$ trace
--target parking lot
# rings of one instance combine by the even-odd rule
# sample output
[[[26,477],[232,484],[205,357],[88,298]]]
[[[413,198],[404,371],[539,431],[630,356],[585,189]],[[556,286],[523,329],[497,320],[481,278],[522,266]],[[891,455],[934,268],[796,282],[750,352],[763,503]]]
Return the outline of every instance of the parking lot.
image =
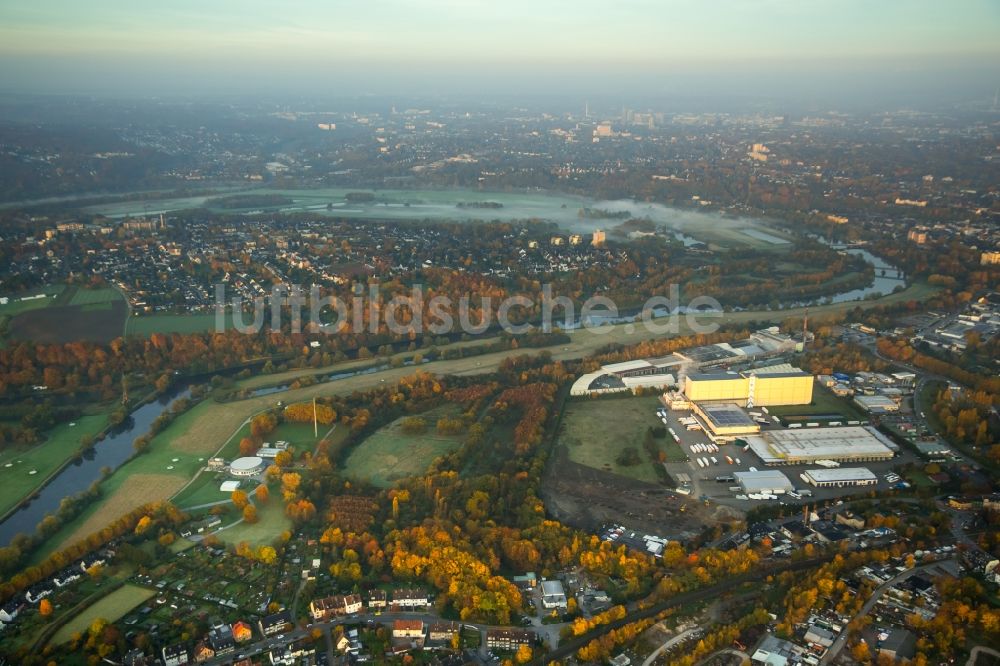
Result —
[[[718,443],[719,451],[710,453],[691,453],[691,446],[698,444],[707,445],[713,443],[702,431],[688,431],[680,419],[691,415],[686,411],[667,411],[667,426],[676,432],[681,442],[681,446],[690,459],[686,462],[666,463],[666,468],[673,479],[677,480],[679,475],[687,475],[690,479],[691,488],[690,497],[706,499],[746,511],[769,501],[736,499],[738,493],[729,490],[736,482],[718,482],[716,477],[729,476],[738,471],[750,471],[751,467],[759,470],[768,469],[752,451],[745,451],[739,445]],[[807,469],[818,469],[816,464],[791,465],[772,468],[782,471],[796,488],[812,490],[813,496],[796,499],[788,495],[781,496],[778,501],[795,504],[820,502],[867,490],[888,490],[892,484],[884,479],[896,466],[918,461],[915,455],[904,449],[892,460],[879,462],[845,463],[841,467],[864,467],[872,471],[878,478],[878,483],[874,486],[834,488],[817,488],[805,483],[799,475]],[[713,458],[718,462],[705,468],[698,466],[696,458]],[[780,425],[762,426],[762,430],[780,429]],[[733,460],[733,464],[727,463],[727,456]]]

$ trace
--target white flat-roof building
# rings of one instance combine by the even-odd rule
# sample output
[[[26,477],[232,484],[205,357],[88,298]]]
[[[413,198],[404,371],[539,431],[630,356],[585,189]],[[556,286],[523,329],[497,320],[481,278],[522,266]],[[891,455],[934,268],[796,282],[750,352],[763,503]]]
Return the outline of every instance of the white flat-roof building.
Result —
[[[566,608],[567,604],[567,600],[564,589],[560,581],[556,580],[545,580],[541,582],[542,590],[542,604],[545,609]]]
[[[856,404],[869,413],[875,413],[894,412],[899,410],[899,404],[887,395],[856,395],[853,400]]]
[[[874,428],[867,426],[847,426],[822,428],[771,430],[745,437],[750,447],[765,465],[773,466],[778,465],[812,463],[821,460],[830,460],[840,462],[854,462],[888,460],[892,458],[898,448]]]
[[[830,468],[805,470],[800,476],[803,481],[817,487],[839,487],[873,485],[877,483],[877,476],[867,468],[857,467],[855,468]]]
[[[794,488],[790,481],[785,474],[777,470],[764,470],[754,472],[750,471],[740,472],[734,472],[733,476],[745,494],[783,494],[790,491]]]
[[[241,481],[237,480],[228,480],[223,482],[220,486],[220,492],[226,493],[230,493],[238,489],[241,485]]]

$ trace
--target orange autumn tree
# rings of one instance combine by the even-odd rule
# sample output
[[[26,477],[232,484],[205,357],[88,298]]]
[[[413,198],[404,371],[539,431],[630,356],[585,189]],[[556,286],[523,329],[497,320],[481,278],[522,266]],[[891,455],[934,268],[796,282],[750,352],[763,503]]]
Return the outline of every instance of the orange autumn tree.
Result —
[[[294,403],[285,407],[284,412],[285,421],[312,423],[314,414],[313,409],[313,403],[311,402]],[[337,413],[331,406],[317,402],[315,406],[316,408],[316,419],[320,424],[329,425],[335,422],[337,418]]]

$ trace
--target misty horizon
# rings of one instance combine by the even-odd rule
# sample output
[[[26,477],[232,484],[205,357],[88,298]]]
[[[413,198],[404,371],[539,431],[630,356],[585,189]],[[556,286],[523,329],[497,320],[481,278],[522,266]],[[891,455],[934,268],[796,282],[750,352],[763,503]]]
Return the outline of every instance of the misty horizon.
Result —
[[[8,94],[62,94],[131,97],[300,95],[323,99],[354,95],[441,96],[544,96],[582,99],[621,96],[649,99],[773,100],[845,106],[944,104],[991,100],[1000,81],[1000,9],[993,3],[970,0],[948,8],[929,2],[846,3],[720,2],[709,7],[680,3],[634,2],[612,7],[597,3],[507,3],[500,7],[478,2],[380,2],[352,9],[305,1],[274,6],[213,3],[209,8],[184,2],[141,10],[109,0],[80,6],[69,3],[1,8],[0,90]]]

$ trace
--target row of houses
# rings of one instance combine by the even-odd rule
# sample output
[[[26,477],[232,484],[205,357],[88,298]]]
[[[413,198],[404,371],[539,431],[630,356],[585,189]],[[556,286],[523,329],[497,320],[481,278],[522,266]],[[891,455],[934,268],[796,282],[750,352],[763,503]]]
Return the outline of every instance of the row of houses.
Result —
[[[371,590],[367,595],[367,610],[380,611],[389,608],[401,610],[414,610],[426,608],[431,602],[426,592],[418,589],[401,588],[393,591],[391,602],[388,594],[385,590],[377,589]],[[323,622],[339,617],[361,613],[366,609],[366,604],[357,593],[347,595],[337,595],[314,599],[310,604],[310,615],[315,622]]]
[[[47,578],[36,583],[25,590],[23,597],[14,597],[0,607],[0,630],[6,624],[13,623],[27,604],[35,605],[58,590],[64,588],[78,580],[87,572],[105,565],[108,559],[114,556],[114,552],[108,548],[100,552],[88,555],[73,563]]]

